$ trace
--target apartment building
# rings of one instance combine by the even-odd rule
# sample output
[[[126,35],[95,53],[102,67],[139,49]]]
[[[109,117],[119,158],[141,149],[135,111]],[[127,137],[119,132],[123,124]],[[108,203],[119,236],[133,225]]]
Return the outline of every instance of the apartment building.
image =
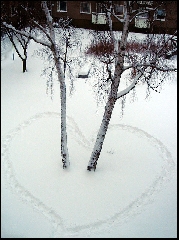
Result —
[[[172,34],[177,28],[177,1],[135,1],[132,7],[132,11],[134,17],[130,25],[130,31],[137,32],[150,32],[152,31],[156,33],[168,33]],[[105,30],[109,29],[107,22],[106,15],[106,9],[103,7],[102,2],[109,2],[107,1],[51,1],[51,10],[53,17],[57,20],[62,17],[64,18],[68,17],[72,19],[72,24],[76,27],[94,29]],[[124,6],[123,1],[112,1],[113,11],[117,16],[119,18],[123,19],[124,15]],[[122,30],[122,23],[112,15],[113,30]],[[139,13],[142,10],[146,12],[135,17],[137,9]]]
[[[177,27],[177,1],[133,1],[132,11],[133,17],[128,31],[136,32],[140,32],[147,33],[151,32],[158,33],[167,33],[172,34],[176,31]],[[50,11],[55,21],[57,21],[61,18],[68,18],[72,19],[72,25],[79,28],[95,29],[100,30],[108,30],[109,28],[107,21],[106,14],[106,10],[102,3],[109,4],[109,1],[47,1]],[[18,23],[20,28],[23,24],[27,26],[28,21],[26,16],[27,12],[17,10],[20,4],[30,7],[34,10],[35,8],[34,14],[37,14],[37,17],[43,21],[46,21],[39,15],[41,14],[40,7],[41,1],[1,1],[1,16],[8,15],[11,21],[16,21],[18,15],[17,25]],[[119,19],[123,19],[124,15],[124,1],[112,1],[112,11]],[[112,15],[112,22],[113,30],[122,31],[122,23]],[[141,10],[146,12],[140,15]],[[138,15],[136,16],[137,11]]]

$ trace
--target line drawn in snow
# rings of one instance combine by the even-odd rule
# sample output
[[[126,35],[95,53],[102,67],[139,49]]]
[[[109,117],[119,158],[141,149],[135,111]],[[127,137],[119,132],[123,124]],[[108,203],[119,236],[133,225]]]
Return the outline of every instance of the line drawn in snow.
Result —
[[[119,124],[115,124],[109,125],[109,131],[115,129],[121,129],[125,131],[134,133],[140,137],[146,138],[152,146],[158,150],[163,162],[163,166],[161,172],[155,178],[151,185],[140,194],[135,200],[131,201],[128,205],[108,219],[100,220],[89,224],[72,227],[67,227],[64,223],[63,218],[50,207],[45,204],[39,199],[26,189],[17,179],[15,175],[11,159],[9,154],[12,140],[22,130],[26,128],[34,122],[40,119],[47,118],[60,118],[60,113],[56,112],[42,112],[44,113],[39,113],[20,124],[16,128],[12,130],[3,138],[2,143],[2,160],[5,172],[7,183],[11,190],[17,194],[23,202],[30,204],[33,208],[37,210],[47,218],[50,222],[53,228],[52,233],[52,237],[59,237],[67,235],[75,236],[77,230],[80,235],[84,233],[86,237],[90,236],[91,232],[95,233],[96,232],[103,231],[103,229],[109,229],[113,226],[117,225],[118,226],[124,223],[134,216],[139,214],[143,211],[145,207],[153,201],[155,196],[172,177],[172,173],[175,168],[175,164],[171,154],[161,141],[160,141],[141,129],[127,125]],[[67,117],[67,125],[70,132],[73,136],[77,142],[87,149],[91,151],[92,144],[85,137],[80,130],[78,126],[72,117]],[[114,150],[110,150],[109,152],[111,155]]]
[[[114,154],[115,150],[114,152],[114,149],[107,150],[107,153],[110,154]]]

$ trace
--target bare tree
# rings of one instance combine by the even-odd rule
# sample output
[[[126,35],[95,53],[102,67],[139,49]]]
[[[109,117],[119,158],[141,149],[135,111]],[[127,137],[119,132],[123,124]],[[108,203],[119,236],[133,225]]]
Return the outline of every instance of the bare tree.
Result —
[[[113,61],[109,62],[112,58],[106,58],[104,62],[104,55],[108,56],[101,53],[105,51],[104,41],[100,41],[96,47],[92,46],[88,52],[88,53],[96,56],[106,64],[106,69],[107,69],[104,82],[108,83],[109,88],[107,101],[105,107],[103,117],[96,139],[90,159],[88,163],[87,170],[91,171],[93,169],[95,172],[96,167],[102,148],[112,114],[115,104],[117,100],[125,97],[130,91],[136,87],[139,82],[147,83],[147,88],[157,91],[161,84],[167,77],[170,71],[176,71],[176,67],[169,65],[166,59],[166,49],[170,46],[169,42],[173,39],[174,36],[162,35],[161,36],[157,35],[147,34],[144,42],[138,42],[134,40],[129,43],[128,40],[129,27],[130,23],[135,16],[132,6],[135,1],[124,1],[124,17],[119,19],[112,10],[112,1],[108,1],[108,7],[106,4],[102,4],[106,9],[111,39],[110,44],[113,48],[111,51],[108,47],[107,53],[113,56]],[[123,22],[123,28],[121,36],[118,40],[112,30],[112,22],[111,18],[112,14],[119,21]],[[122,79],[122,74],[127,71],[131,71],[131,76],[128,80],[128,86],[123,90],[119,91],[119,87]],[[114,70],[112,74],[109,71],[109,63],[112,65]],[[144,14],[145,10],[136,12],[137,15]],[[104,46],[102,50],[100,45]]]
[[[12,44],[16,52],[22,61],[23,65],[22,67],[23,73],[27,71],[27,50],[30,40],[30,38],[28,37],[23,36],[19,34],[17,34],[11,30],[7,28],[6,29],[6,33]],[[19,50],[18,43],[20,44],[20,47],[22,47],[23,51],[22,53],[20,48]]]
[[[8,23],[12,23],[14,18],[17,20],[14,23],[18,29],[23,29],[27,27],[26,20],[26,18],[24,12],[26,12],[27,16],[29,11],[25,11],[25,9],[29,8],[28,3],[29,2],[17,1],[15,4],[11,1],[7,2],[2,0],[1,5],[1,10],[2,14],[1,17],[1,21],[5,21]],[[0,28],[3,34],[7,35],[7,36],[12,44],[17,54],[22,61],[23,65],[22,66],[23,73],[27,71],[27,49],[30,41],[29,37],[23,36],[15,32],[8,28],[3,25],[4,26]],[[29,26],[28,31],[31,31],[31,26]],[[14,56],[13,54],[13,58],[14,60]]]
[[[56,37],[55,23],[54,22],[47,5],[47,1],[42,1],[41,3],[42,11],[43,15],[44,13],[44,17],[45,23],[37,20],[39,19],[32,18],[34,17],[31,13],[31,18],[28,20],[31,21],[31,26],[36,27],[40,32],[42,37],[37,36],[35,33],[35,28],[31,31],[27,31],[26,29],[22,30],[19,30],[11,24],[6,23],[8,22],[2,22],[3,26],[14,32],[14,33],[35,41],[36,42],[49,49],[52,55],[53,60],[55,64],[55,68],[57,72],[58,78],[58,80],[60,84],[60,88],[61,110],[61,154],[63,166],[63,168],[67,168],[70,164],[67,143],[67,135],[66,112],[66,88],[64,66],[64,62],[61,57],[61,50],[58,43],[58,39]]]

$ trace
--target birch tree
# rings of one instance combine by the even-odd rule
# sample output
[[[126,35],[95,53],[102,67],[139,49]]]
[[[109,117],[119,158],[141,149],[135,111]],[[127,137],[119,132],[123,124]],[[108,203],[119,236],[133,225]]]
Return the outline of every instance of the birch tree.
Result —
[[[169,71],[176,71],[176,68],[173,66],[169,66],[165,58],[165,54],[167,46],[169,46],[169,43],[173,36],[168,36],[162,37],[151,35],[146,42],[142,44],[137,43],[133,45],[133,49],[128,43],[129,25],[135,16],[142,14],[147,11],[137,11],[135,15],[132,9],[132,5],[135,1],[124,1],[124,18],[119,18],[112,10],[112,1],[109,1],[109,6],[102,4],[106,9],[110,32],[111,34],[111,42],[114,48],[113,55],[114,59],[113,63],[114,69],[113,73],[110,78],[110,84],[109,92],[102,120],[96,139],[91,155],[90,159],[87,166],[87,170],[91,171],[93,169],[95,172],[96,167],[102,148],[108,128],[114,107],[117,101],[118,100],[123,98],[136,87],[139,82],[144,82],[147,84],[147,88],[157,91],[161,84],[167,78]],[[116,39],[114,34],[112,30],[112,22],[111,17],[112,15],[119,21],[123,22],[123,26],[122,33],[120,39]],[[131,70],[132,74],[129,80],[126,88],[120,91],[120,87],[122,79],[122,75],[125,71]],[[109,82],[109,75],[106,75],[106,82]],[[135,52],[138,47],[139,52]],[[100,58],[100,54],[95,54],[99,56]],[[141,50],[143,46],[143,51]]]
[[[69,154],[67,144],[67,135],[66,112],[66,88],[65,77],[63,69],[63,62],[61,59],[61,53],[60,49],[58,45],[58,39],[56,39],[56,33],[54,25],[55,25],[53,19],[47,6],[47,1],[42,1],[41,3],[42,11],[45,17],[45,24],[43,24],[39,21],[36,19],[34,19],[32,13],[31,15],[31,19],[28,20],[31,21],[31,25],[34,27],[32,31],[23,30],[19,30],[11,24],[9,24],[6,22],[2,22],[2,25],[15,33],[27,38],[30,39],[34,40],[35,42],[40,44],[46,48],[50,49],[51,53],[52,53],[53,59],[58,76],[58,80],[60,84],[60,88],[61,110],[61,156],[62,160],[63,168],[67,168],[68,167],[70,163],[69,158]],[[36,34],[34,28],[38,29],[39,32],[40,30],[40,38]]]

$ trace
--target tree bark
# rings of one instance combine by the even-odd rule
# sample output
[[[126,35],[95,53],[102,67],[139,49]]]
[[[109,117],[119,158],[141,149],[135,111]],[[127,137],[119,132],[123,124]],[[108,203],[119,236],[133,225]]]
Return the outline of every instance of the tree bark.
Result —
[[[27,68],[26,70],[26,59],[24,59],[22,60],[23,64],[23,73],[26,72]]]
[[[109,124],[114,106],[117,99],[116,97],[117,91],[115,88],[114,83],[111,87],[111,92],[105,107],[105,109],[101,125],[97,135],[96,141],[87,167],[87,170],[91,171],[91,169],[95,169],[93,170],[95,171],[98,159],[101,152],[105,137]]]
[[[105,137],[111,117],[114,106],[117,100],[118,87],[119,87],[121,76],[123,72],[124,63],[124,59],[127,41],[129,22],[129,3],[128,1],[124,1],[124,5],[126,9],[125,20],[123,26],[123,30],[121,38],[121,41],[117,42],[116,44],[119,44],[119,48],[115,48],[118,49],[117,56],[115,60],[115,68],[114,77],[111,84],[111,90],[106,104],[104,113],[101,125],[97,135],[96,141],[89,161],[88,163],[87,170],[91,171],[91,169],[96,169],[97,162],[99,158],[101,152]],[[112,36],[114,44],[115,40],[113,35]]]
[[[66,116],[66,86],[64,81],[60,83],[60,87],[61,103],[61,154],[62,158],[63,168],[67,168],[69,165],[70,164],[69,159],[69,155],[67,145],[67,139]]]
[[[60,84],[60,90],[61,108],[61,154],[63,166],[63,168],[67,168],[70,164],[69,160],[69,156],[67,144],[67,135],[66,110],[66,87],[64,74],[61,68],[61,64],[59,59],[58,57],[58,53],[55,46],[53,46],[52,49],[53,54],[58,75],[58,77]]]
[[[60,88],[61,110],[61,154],[62,158],[63,168],[67,168],[68,167],[70,163],[69,161],[69,157],[67,145],[67,134],[66,113],[66,89],[65,78],[64,73],[62,69],[62,65],[59,54],[58,46],[58,42],[56,42],[55,37],[55,32],[53,24],[53,19],[51,15],[47,6],[47,1],[42,1],[42,7],[46,17],[46,20],[47,28],[44,27],[37,22],[38,21],[33,20],[33,24],[46,35],[46,40],[37,38],[32,32],[18,30],[13,27],[13,26],[3,22],[3,24],[7,29],[12,30],[17,34],[21,34],[19,35],[28,38],[28,42],[25,43],[25,47],[22,43],[24,41],[20,41],[21,45],[23,46],[24,52],[24,56],[26,56],[25,60],[21,57],[20,53],[17,48],[15,44],[11,35],[8,35],[12,38],[12,42],[18,54],[21,58],[23,62],[23,71],[24,73],[26,69],[27,51],[27,47],[30,39],[33,39],[36,43],[40,43],[43,46],[48,47],[51,51],[53,55],[56,69],[57,71],[58,76],[58,80],[60,84]]]

